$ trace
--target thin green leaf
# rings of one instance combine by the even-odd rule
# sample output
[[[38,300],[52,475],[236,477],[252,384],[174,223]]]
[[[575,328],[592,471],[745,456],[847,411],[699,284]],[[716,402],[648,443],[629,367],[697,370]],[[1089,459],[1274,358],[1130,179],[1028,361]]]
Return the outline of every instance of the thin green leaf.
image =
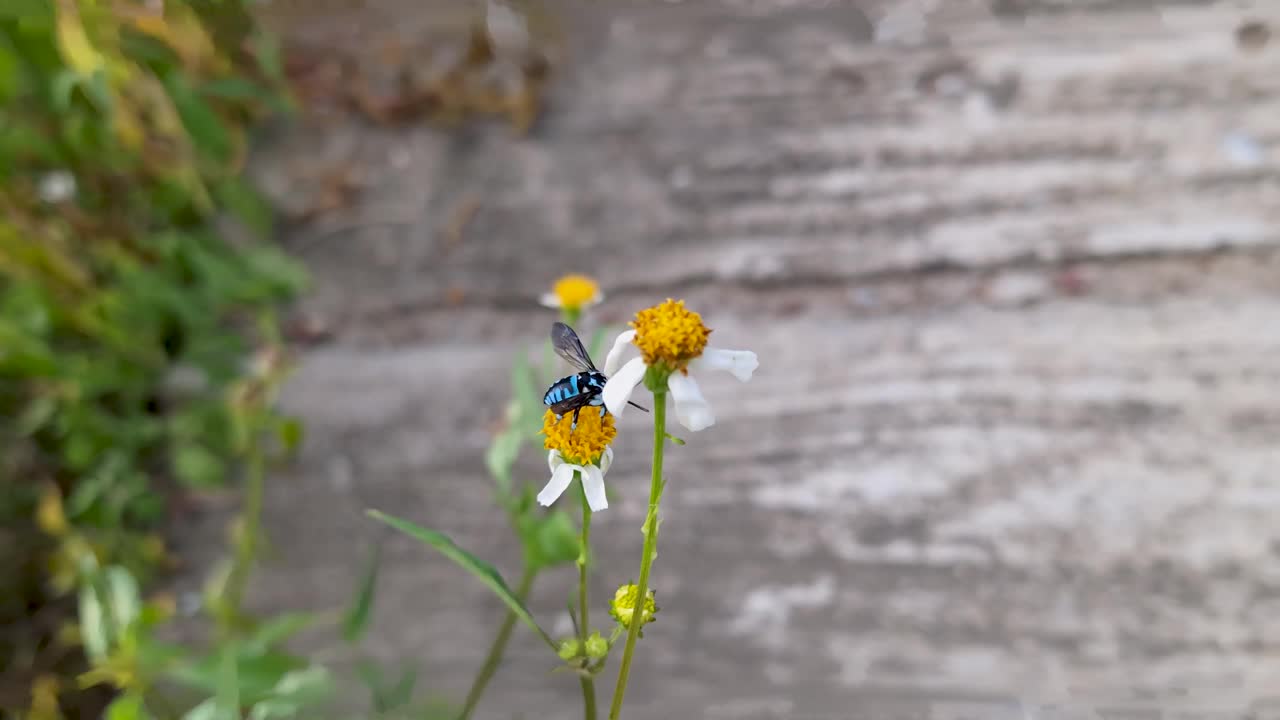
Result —
[[[270,697],[255,704],[250,714],[250,720],[271,720],[275,718],[285,718],[298,717],[305,707],[321,703],[332,694],[334,687],[332,676],[326,669],[320,666],[312,666],[301,670],[291,672],[282,677],[273,689]]]
[[[70,113],[74,91],[80,84],[80,77],[72,70],[68,68],[56,73],[50,82],[50,92],[52,103],[56,111],[62,114]]]
[[[165,77],[165,86],[183,124],[199,152],[207,157],[220,162],[227,160],[231,154],[232,142],[222,120],[178,72],[170,72]]]
[[[182,716],[182,720],[227,720],[220,717],[216,701],[214,698],[209,698],[198,704]]]
[[[282,84],[286,79],[284,69],[281,47],[276,37],[269,33],[261,32],[255,34],[251,40],[252,51],[261,68],[268,77]]]
[[[161,642],[146,634],[141,634],[136,651],[137,668],[143,677],[155,677],[163,674],[179,663],[188,661],[189,654],[186,648],[180,645]]]
[[[271,698],[254,705],[249,716],[250,720],[276,720],[296,717],[299,709],[297,705],[287,700],[282,700]]]
[[[240,691],[241,701],[246,704],[252,704],[270,696],[271,691],[287,673],[307,667],[308,663],[298,657],[278,652],[270,652],[259,654],[246,654],[243,647],[236,660],[236,676]],[[189,687],[211,694],[217,692],[221,669],[221,657],[217,655],[201,659],[193,664],[179,666],[170,670],[168,677]]]
[[[512,612],[534,630],[553,651],[557,650],[556,642],[541,628],[525,605],[508,586],[496,568],[472,555],[458,546],[446,535],[386,514],[376,510],[369,510],[368,515],[434,548],[479,579],[505,603]]]
[[[286,613],[276,617],[258,627],[249,639],[244,642],[244,651],[249,654],[260,654],[268,652],[293,635],[302,630],[315,621],[316,617],[313,613]]]
[[[243,178],[228,178],[214,187],[214,194],[224,207],[244,224],[244,226],[259,237],[265,237],[271,229],[272,215],[270,206],[254,188]]]
[[[96,662],[106,658],[110,647],[110,633],[108,625],[108,615],[94,582],[85,582],[79,590],[79,620],[81,641],[89,659]]]
[[[220,663],[218,686],[215,698],[216,715],[227,720],[237,720],[240,716],[240,691],[237,668],[238,664],[234,647],[228,647],[223,650]]]
[[[204,83],[198,88],[201,93],[208,96],[226,100],[239,101],[258,100],[270,103],[274,98],[274,94],[267,88],[244,77],[223,77]]]
[[[30,22],[38,19],[45,21],[51,20],[53,16],[53,9],[54,5],[46,0],[7,0],[0,4],[0,19],[26,21]]]
[[[357,593],[344,618],[343,625],[343,636],[348,643],[355,644],[363,637],[368,627],[372,612],[378,575],[380,567],[381,542],[374,546]]]
[[[130,693],[117,697],[107,708],[104,715],[105,720],[149,720],[150,715],[145,708],[142,695],[135,693]]]
[[[140,592],[136,581],[128,571],[120,567],[108,567],[104,573],[104,586],[107,594],[113,631],[113,635],[120,637],[140,615],[142,604]]]

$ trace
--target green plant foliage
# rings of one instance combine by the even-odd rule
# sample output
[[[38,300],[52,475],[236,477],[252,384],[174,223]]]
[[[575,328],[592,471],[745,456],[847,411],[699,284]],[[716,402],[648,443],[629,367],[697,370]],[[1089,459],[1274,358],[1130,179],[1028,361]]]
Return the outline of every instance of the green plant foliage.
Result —
[[[16,421],[0,425],[0,524],[30,538],[44,576],[19,583],[5,563],[0,579],[33,606],[73,589],[87,567],[110,567],[80,589],[81,637],[88,652],[107,659],[127,626],[118,613],[143,611],[123,604],[165,556],[154,531],[174,491],[225,486],[237,479],[244,446],[237,428],[264,426],[253,417],[272,415],[267,400],[234,392],[251,372],[250,356],[261,342],[256,323],[303,287],[306,277],[295,262],[259,238],[270,229],[270,212],[242,178],[250,124],[280,106],[279,58],[253,50],[272,47],[254,29],[243,0],[165,3],[19,0],[0,10],[0,416]],[[110,717],[150,717],[142,696],[124,694],[111,706]],[[231,243],[215,229],[215,221],[230,216],[260,239]],[[295,443],[301,428],[281,427],[282,441]],[[22,620],[5,615],[0,626]]]

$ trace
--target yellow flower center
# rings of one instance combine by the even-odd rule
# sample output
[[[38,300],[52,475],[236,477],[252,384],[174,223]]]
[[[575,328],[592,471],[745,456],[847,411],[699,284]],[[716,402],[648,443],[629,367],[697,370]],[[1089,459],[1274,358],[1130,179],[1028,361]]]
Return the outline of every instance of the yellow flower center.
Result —
[[[576,428],[573,427],[573,412],[567,412],[559,420],[551,410],[545,411],[542,432],[546,437],[543,448],[550,450],[558,450],[567,463],[578,465],[599,464],[600,457],[616,436],[616,430],[613,416],[606,412],[602,418],[599,407],[589,406],[581,409]]]
[[[638,585],[633,584],[626,584],[619,587],[610,603],[610,613],[620,624],[629,629],[635,615]],[[657,609],[654,590],[648,589],[641,613],[641,625],[654,621]]]
[[[599,287],[593,279],[584,275],[577,274],[565,275],[557,280],[553,287],[553,293],[564,309],[579,309],[596,299],[599,295]]]
[[[665,303],[640,311],[629,325],[637,331],[633,343],[641,350],[645,364],[651,366],[663,363],[673,370],[684,370],[689,361],[701,355],[706,346],[710,330],[703,323],[699,314],[685,308],[683,300],[677,301],[668,298]]]

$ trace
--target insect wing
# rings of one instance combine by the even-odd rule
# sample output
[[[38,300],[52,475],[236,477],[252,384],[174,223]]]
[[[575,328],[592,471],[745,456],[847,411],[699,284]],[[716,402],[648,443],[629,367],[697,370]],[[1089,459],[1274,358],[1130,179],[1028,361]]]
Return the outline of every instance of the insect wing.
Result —
[[[585,371],[593,371],[597,370],[580,340],[574,330],[564,323],[555,322],[551,332],[551,338],[555,352],[571,365]]]

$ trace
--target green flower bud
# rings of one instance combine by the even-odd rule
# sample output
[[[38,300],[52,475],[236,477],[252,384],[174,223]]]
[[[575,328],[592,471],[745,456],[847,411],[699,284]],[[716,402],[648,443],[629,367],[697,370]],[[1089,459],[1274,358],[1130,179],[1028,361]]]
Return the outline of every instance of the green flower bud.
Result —
[[[597,660],[604,658],[607,654],[609,650],[609,643],[598,631],[594,631],[587,639],[585,643],[585,648],[588,659]]]
[[[576,638],[566,638],[560,641],[557,651],[558,656],[566,662],[578,657],[582,654],[582,644],[580,640]]]

